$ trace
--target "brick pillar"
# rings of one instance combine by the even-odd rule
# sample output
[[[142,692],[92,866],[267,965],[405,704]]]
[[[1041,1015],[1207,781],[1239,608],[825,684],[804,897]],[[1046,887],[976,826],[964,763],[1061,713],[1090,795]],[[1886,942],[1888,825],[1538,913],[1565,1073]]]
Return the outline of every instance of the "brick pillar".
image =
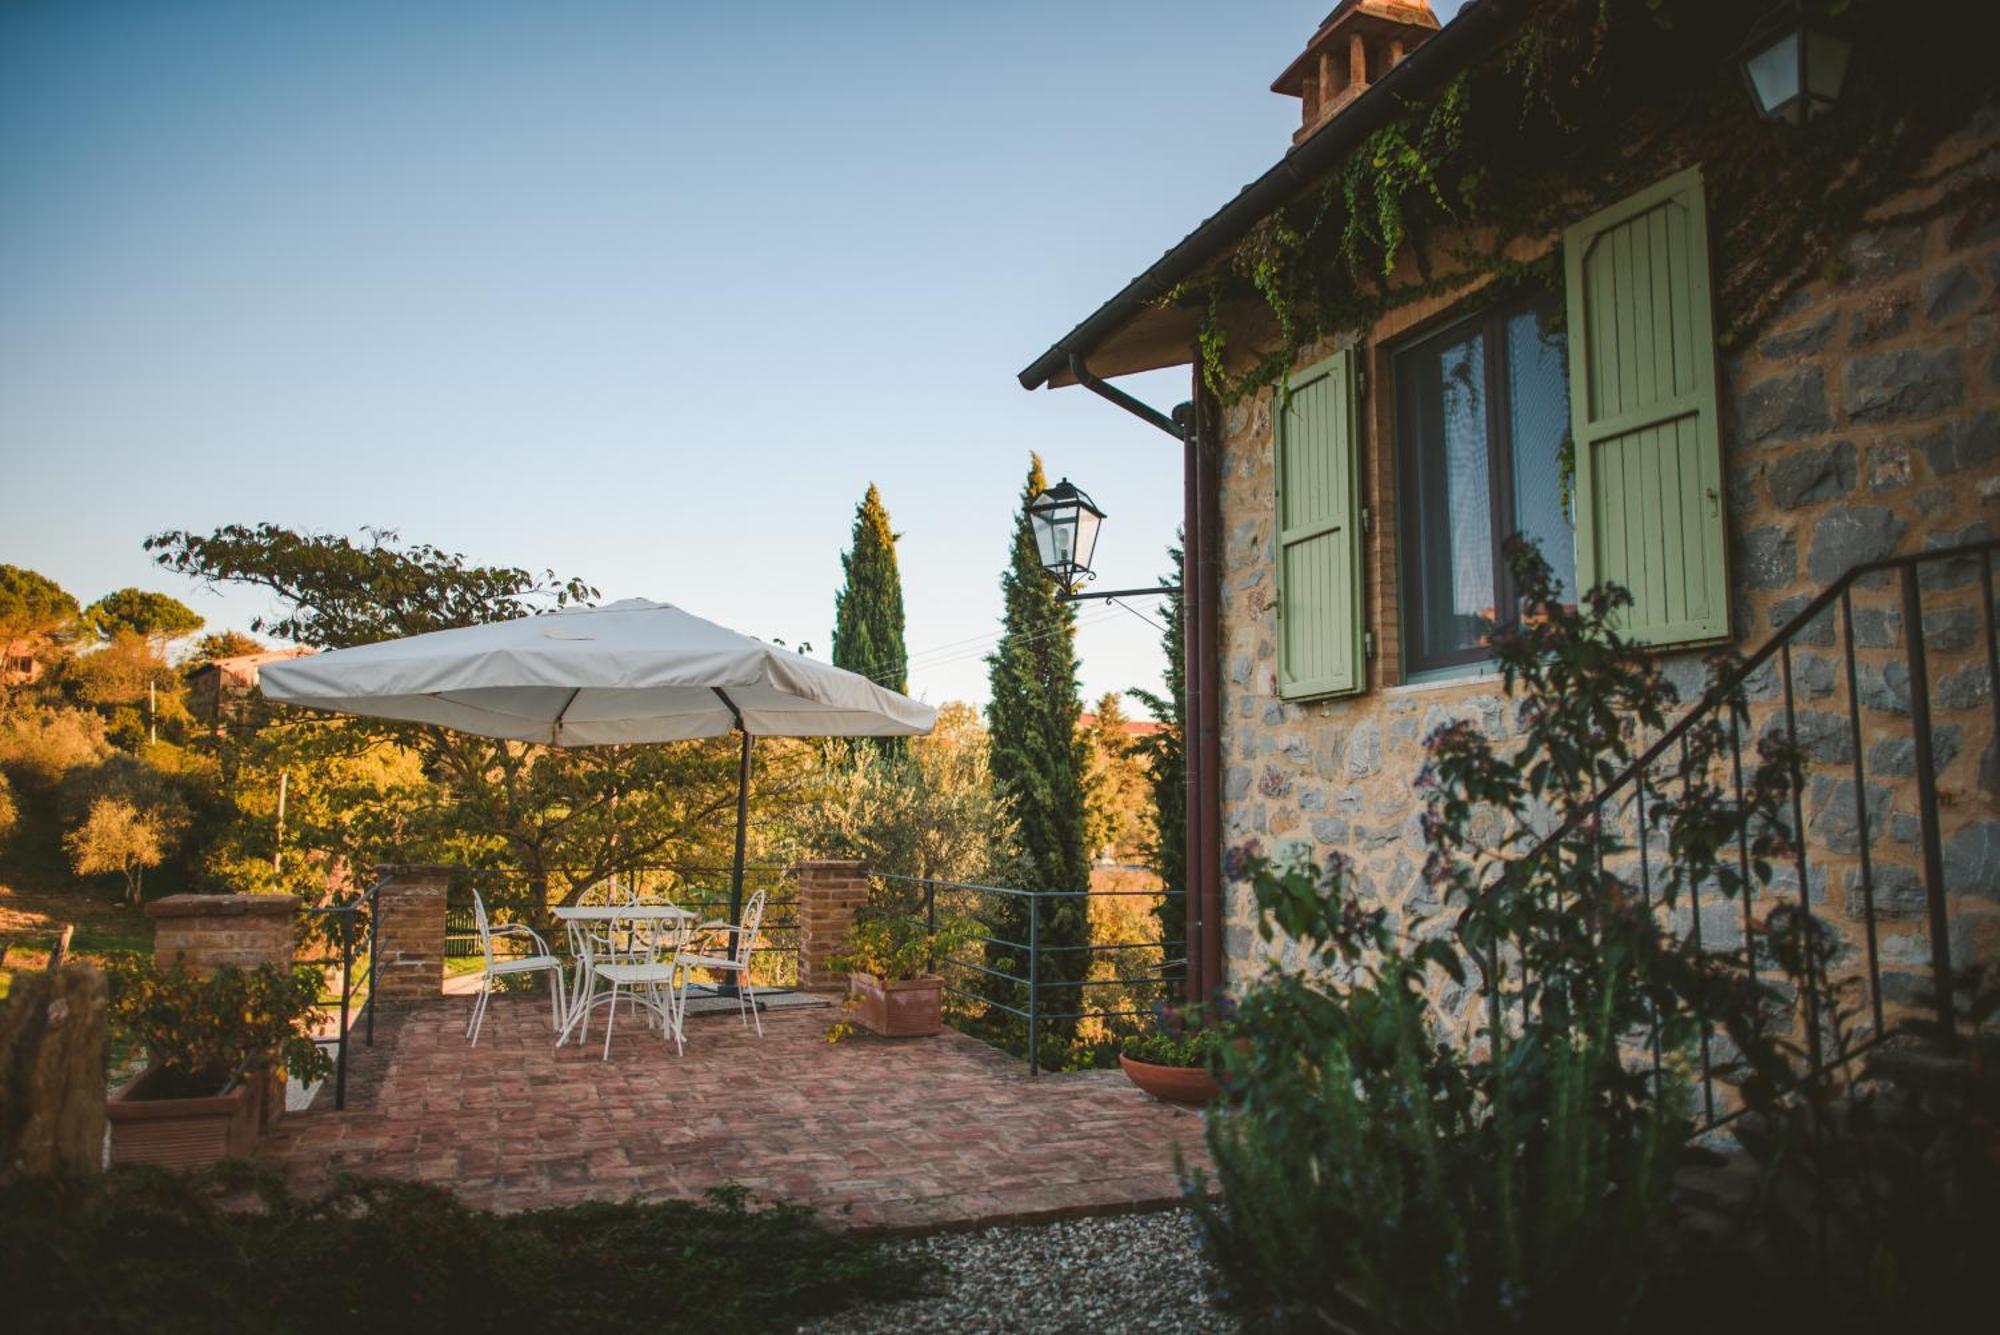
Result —
[[[799,965],[799,987],[811,991],[844,991],[847,985],[846,974],[834,971],[829,961],[846,947],[859,908],[867,901],[869,882],[859,862],[820,860],[800,863],[795,869],[798,883]]]
[[[294,924],[301,900],[292,895],[182,895],[169,896],[146,904],[145,912],[155,925],[154,955],[161,963],[180,958],[198,970],[227,964],[246,968],[264,964],[290,964],[295,948]]]
[[[428,1000],[442,995],[447,887],[453,868],[443,864],[382,865],[376,869],[382,883],[377,893],[376,953],[374,983],[377,998],[384,1003]]]

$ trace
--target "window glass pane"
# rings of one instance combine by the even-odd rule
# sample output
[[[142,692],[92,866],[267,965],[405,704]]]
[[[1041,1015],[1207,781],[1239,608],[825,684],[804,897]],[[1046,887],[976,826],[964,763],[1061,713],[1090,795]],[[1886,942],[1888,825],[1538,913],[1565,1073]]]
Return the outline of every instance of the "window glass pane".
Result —
[[[1493,549],[1484,334],[1474,331],[1462,338],[1421,351],[1415,356],[1416,400],[1419,428],[1415,452],[1419,567],[1413,601],[1418,660],[1434,660],[1477,648],[1481,637],[1481,618],[1490,617],[1494,606]]]
[[[1539,313],[1529,309],[1509,317],[1506,326],[1510,449],[1513,461],[1513,486],[1518,532],[1539,544],[1544,559],[1573,599],[1575,561],[1572,524],[1562,502],[1559,451],[1570,427],[1564,338],[1561,332],[1543,333]]]

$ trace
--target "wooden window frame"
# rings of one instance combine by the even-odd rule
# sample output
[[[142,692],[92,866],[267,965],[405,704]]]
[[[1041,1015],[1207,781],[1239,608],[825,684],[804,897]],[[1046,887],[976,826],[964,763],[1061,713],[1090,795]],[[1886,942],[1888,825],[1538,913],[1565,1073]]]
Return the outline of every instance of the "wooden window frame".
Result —
[[[1414,435],[1421,416],[1414,376],[1405,374],[1405,364],[1445,343],[1461,341],[1475,328],[1482,334],[1491,547],[1496,625],[1510,625],[1520,596],[1503,555],[1505,540],[1517,530],[1514,484],[1514,444],[1511,434],[1511,388],[1504,363],[1507,322],[1522,313],[1561,314],[1564,295],[1555,291],[1532,291],[1447,320],[1391,348],[1388,358],[1394,407],[1394,482],[1399,538],[1396,567],[1401,584],[1397,622],[1403,680],[1490,662],[1493,650],[1483,642],[1448,653],[1426,653],[1415,622],[1423,605],[1421,536],[1425,533],[1423,497],[1418,494],[1415,463],[1424,443]]]

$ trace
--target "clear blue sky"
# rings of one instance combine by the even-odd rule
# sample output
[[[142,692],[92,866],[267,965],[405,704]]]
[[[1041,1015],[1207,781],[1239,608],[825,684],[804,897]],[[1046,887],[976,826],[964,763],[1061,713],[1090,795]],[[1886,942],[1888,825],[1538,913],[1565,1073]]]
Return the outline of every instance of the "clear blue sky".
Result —
[[[135,582],[181,595],[216,626],[247,624],[261,600],[203,593],[151,569],[139,543],[151,531],[266,520],[326,531],[384,525],[489,562],[545,567],[827,652],[839,558],[860,492],[877,481],[899,529],[917,695],[982,700],[1010,523],[1030,448],[1092,492],[1109,515],[1097,566],[1108,587],[1153,582],[1180,514],[1179,456],[1171,441],[1079,390],[1025,394],[1013,373],[1284,151],[1297,105],[1265,90],[1330,6],[1330,0],[798,4],[14,1],[0,19],[0,560],[43,570],[84,600]],[[1158,683],[1157,631],[1124,612],[1092,604],[1079,637],[1087,693]],[[1162,407],[1187,396],[1184,372],[1126,382]]]

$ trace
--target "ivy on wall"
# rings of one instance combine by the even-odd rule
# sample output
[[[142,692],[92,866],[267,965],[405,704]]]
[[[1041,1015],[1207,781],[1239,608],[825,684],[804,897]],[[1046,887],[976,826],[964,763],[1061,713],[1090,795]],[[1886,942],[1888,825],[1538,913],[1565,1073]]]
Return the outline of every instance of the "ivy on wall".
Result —
[[[1714,215],[1718,337],[1724,348],[1742,345],[1815,276],[1839,277],[1841,243],[1860,227],[1912,222],[1971,204],[1991,210],[1997,189],[1991,173],[1947,171],[1930,181],[1917,175],[1935,148],[1992,100],[1990,77],[1980,69],[1976,0],[1944,0],[1921,11],[1883,0],[1831,0],[1854,30],[1855,54],[1841,99],[1831,114],[1799,129],[1762,121],[1745,89],[1735,53],[1763,6],[1736,0],[1543,0],[1505,44],[1375,131],[1307,193],[1260,221],[1233,249],[1163,300],[1199,308],[1204,381],[1227,402],[1282,379],[1308,346],[1333,335],[1361,332],[1398,306],[1474,288],[1499,299],[1527,284],[1554,286],[1560,260],[1553,243],[1564,225],[1691,164],[1701,164]],[[1255,362],[1232,372],[1231,314],[1243,301],[1259,302],[1275,322],[1278,337]],[[1942,185],[1931,199],[1894,217],[1873,211],[1898,193]]]

